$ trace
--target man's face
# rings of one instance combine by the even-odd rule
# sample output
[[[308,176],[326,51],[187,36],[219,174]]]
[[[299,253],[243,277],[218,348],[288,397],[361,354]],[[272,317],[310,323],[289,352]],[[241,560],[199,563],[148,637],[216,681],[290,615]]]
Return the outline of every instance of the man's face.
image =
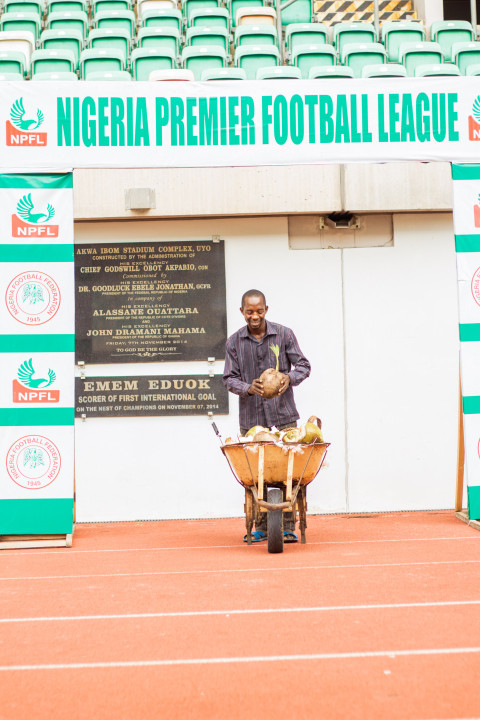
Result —
[[[263,299],[258,296],[245,297],[244,306],[240,309],[249,329],[253,333],[264,328],[265,326],[265,316],[268,310],[268,306],[265,306]]]

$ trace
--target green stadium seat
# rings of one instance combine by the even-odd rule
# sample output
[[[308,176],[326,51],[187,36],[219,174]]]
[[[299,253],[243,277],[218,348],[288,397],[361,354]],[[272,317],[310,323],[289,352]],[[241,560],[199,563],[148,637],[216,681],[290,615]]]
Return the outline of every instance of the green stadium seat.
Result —
[[[23,56],[24,73],[28,74],[30,67],[30,60],[32,52],[35,49],[34,40],[32,33],[23,31],[0,31],[0,51],[9,51],[20,52]]]
[[[137,37],[137,47],[142,48],[164,48],[172,50],[177,56],[179,52],[181,34],[178,28],[170,27],[154,27],[152,28],[140,28]]]
[[[168,70],[176,68],[177,60],[177,53],[168,48],[136,48],[131,55],[131,63],[132,73],[135,80],[148,80],[150,73],[156,70]]]
[[[186,27],[191,24],[191,13],[196,10],[202,10],[208,8],[217,8],[221,5],[219,0],[182,0],[182,11],[184,18]]]
[[[217,8],[206,8],[202,10],[192,10],[190,17],[190,22],[192,27],[199,27],[203,26],[210,27],[223,27],[228,30],[230,30],[230,16],[228,10],[224,8],[219,7]]]
[[[45,30],[41,33],[39,44],[41,49],[48,49],[69,50],[74,54],[75,60],[75,69],[77,69],[79,64],[80,54],[84,47],[84,40],[81,32],[74,30]]]
[[[19,12],[36,13],[40,20],[43,16],[44,12],[44,5],[43,0],[4,0],[2,12],[4,13],[11,12]]]
[[[387,21],[382,24],[381,29],[381,39],[387,51],[388,62],[399,62],[399,51],[400,45],[405,43],[422,42],[426,40],[426,33],[424,28],[420,23],[412,21]]]
[[[124,70],[119,70],[115,71],[113,70],[111,71],[96,71],[90,72],[88,77],[88,81],[132,81],[132,76],[128,71]]]
[[[31,75],[41,72],[74,72],[76,68],[76,62],[74,54],[71,50],[65,49],[41,49],[33,51],[31,59]]]
[[[116,49],[122,51],[124,58],[124,65],[126,65],[131,53],[131,38],[128,30],[108,28],[102,29],[91,29],[88,38],[88,45],[90,49]]]
[[[462,75],[466,75],[469,66],[480,63],[480,42],[470,42],[466,43],[455,43],[452,48],[452,60],[458,67]]]
[[[60,81],[78,81],[78,75],[74,72],[70,72],[67,71],[63,72],[39,72],[34,74],[31,79],[33,81],[51,81],[55,82]]]
[[[86,49],[81,52],[79,66],[81,79],[88,80],[91,72],[102,71],[113,71],[125,69],[125,65],[124,56],[122,51],[113,49],[109,50],[105,49]]]
[[[276,27],[276,11],[271,7],[241,7],[237,9],[235,23],[236,28],[241,25],[258,25],[262,24],[269,25]]]
[[[397,77],[407,77],[406,68],[402,65],[389,63],[387,64],[367,65],[362,68],[362,78],[379,78],[386,77],[390,78]]]
[[[275,66],[273,67],[263,67],[258,69],[256,75],[256,80],[273,80],[278,79],[282,80],[291,79],[302,79],[300,68],[293,66]]]
[[[236,27],[236,20],[237,10],[241,8],[261,8],[265,6],[263,0],[226,0],[226,7],[229,13],[230,17],[230,23],[233,28]]]
[[[2,15],[0,19],[0,27],[1,31],[15,31],[30,32],[34,38],[34,43],[36,46],[40,33],[41,25],[41,21],[37,13],[17,12],[7,12]]]
[[[244,69],[247,75],[247,79],[252,80],[256,79],[256,74],[258,69],[280,65],[280,54],[278,48],[274,46],[261,46],[243,45],[235,48],[235,66]]]
[[[372,43],[376,42],[376,32],[373,24],[366,22],[359,21],[357,22],[341,22],[333,26],[332,41],[339,57],[342,57],[343,49],[348,44],[357,43]]]
[[[177,9],[159,9],[157,10],[148,10],[143,13],[141,17],[141,26],[150,28],[155,27],[172,27],[177,28],[180,33],[183,25],[182,22],[182,17],[181,12]]]
[[[88,13],[88,5],[86,0],[47,0],[47,4],[46,8],[47,12],[47,15],[53,12],[75,12],[82,11]]]
[[[415,77],[457,76],[460,76],[460,71],[456,65],[444,63],[437,63],[439,64],[421,65],[415,69]]]
[[[137,0],[137,15],[140,20],[146,12],[150,11],[163,10],[177,9],[177,4],[176,0]]]
[[[452,48],[453,44],[461,42],[468,42],[475,41],[475,33],[471,22],[461,20],[453,21],[448,21],[437,21],[432,23],[430,29],[430,37],[431,41],[438,42],[443,52],[445,60],[450,61],[452,58]]]
[[[291,54],[291,64],[300,68],[303,78],[308,79],[311,67],[326,67],[336,65],[336,55],[335,50],[332,45],[318,44],[311,44],[309,45],[300,45],[293,50]]]
[[[21,81],[25,80],[25,78],[23,74],[19,72],[0,72],[0,81]]]
[[[311,0],[296,0],[296,1],[281,11],[281,23],[283,27],[288,27],[293,24],[304,23],[310,23],[312,19],[313,11]],[[277,4],[277,0],[274,0],[274,7],[276,8]]]
[[[94,17],[94,24],[95,28],[100,29],[110,28],[115,29],[124,29],[130,32],[130,36],[133,38],[136,34],[136,16],[132,10],[102,11],[99,10]]]
[[[315,67],[311,67],[309,71],[309,79],[353,79],[354,77],[353,70],[347,66],[336,65],[328,67],[321,66]]]
[[[76,30],[81,32],[84,39],[87,37],[89,26],[89,22],[87,13],[80,11],[73,11],[69,12],[53,12],[49,13],[46,19],[46,29],[59,30]]]
[[[131,0],[91,0],[92,12],[94,18],[98,12],[103,11],[107,12],[121,10],[132,10],[132,4]]]
[[[234,41],[235,47],[243,45],[277,45],[277,31],[274,26],[262,24],[264,25],[242,25],[236,28]]]
[[[182,67],[192,71],[196,80],[201,80],[202,71],[206,69],[218,69],[224,67],[226,63],[226,54],[223,48],[211,46],[187,46],[183,49],[181,57]]]
[[[186,46],[196,46],[203,45],[214,46],[222,48],[227,54],[229,53],[230,39],[230,35],[225,28],[191,27],[186,29],[185,42]]]
[[[287,51],[290,54],[293,48],[300,45],[321,44],[329,44],[329,30],[325,25],[318,23],[295,23],[287,26],[285,33],[285,43]]]
[[[246,80],[247,78],[245,71],[241,68],[229,67],[225,67],[227,68],[211,69],[202,70],[201,81],[232,80]]]
[[[21,51],[7,50],[0,50],[0,72],[5,73],[16,73],[25,76],[26,72],[25,55]]]
[[[468,76],[476,76],[480,75],[480,62],[479,64],[475,64],[469,65],[466,69],[465,75]]]
[[[443,54],[439,44],[431,42],[422,42],[420,43],[405,43],[400,46],[399,53],[399,61],[405,66],[408,76],[414,77],[416,68],[422,65],[443,63]]]
[[[362,68],[369,65],[383,65],[386,61],[386,51],[383,45],[379,43],[353,43],[345,45],[342,54],[342,64],[351,67],[356,78],[362,78]]]

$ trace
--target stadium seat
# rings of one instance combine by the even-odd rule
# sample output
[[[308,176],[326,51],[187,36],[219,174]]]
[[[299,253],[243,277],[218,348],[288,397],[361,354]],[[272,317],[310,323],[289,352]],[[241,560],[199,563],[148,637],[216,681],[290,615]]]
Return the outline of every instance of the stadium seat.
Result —
[[[236,14],[235,26],[246,25],[256,25],[265,24],[267,25],[276,26],[276,14],[274,9],[270,7],[248,8],[250,7],[239,7]]]
[[[1,31],[15,31],[30,32],[34,38],[34,44],[36,45],[40,34],[41,22],[37,13],[11,12],[6,12],[0,18],[0,27]]]
[[[362,78],[378,78],[387,77],[391,78],[396,77],[407,77],[406,68],[402,65],[389,63],[387,64],[367,65],[362,68]]]
[[[381,39],[387,51],[388,62],[399,62],[399,49],[401,44],[406,43],[421,42],[425,41],[426,37],[425,29],[420,23],[411,21],[385,21],[381,27]]]
[[[173,0],[137,0],[137,15],[140,20],[146,12],[151,11],[162,10],[177,9],[177,3]]]
[[[124,65],[125,67],[131,52],[131,39],[128,30],[120,29],[106,28],[104,29],[94,29],[90,31],[88,38],[88,45],[90,49],[113,49],[120,50],[124,56]]]
[[[31,76],[37,73],[50,72],[74,72],[76,68],[76,63],[74,53],[67,49],[41,49],[33,51],[31,59]]]
[[[359,22],[340,22],[333,26],[332,42],[337,52],[339,58],[342,57],[344,47],[348,44],[355,43],[372,43],[376,42],[376,32],[372,23],[357,21]]]
[[[206,8],[202,10],[192,10],[190,17],[191,27],[197,27],[203,26],[212,27],[223,27],[228,30],[230,29],[230,16],[227,9],[219,7],[217,8]]]
[[[95,28],[100,29],[110,28],[115,29],[123,29],[129,31],[132,38],[136,35],[136,16],[132,10],[120,10],[116,11],[98,11],[94,19],[94,24]]]
[[[229,67],[224,68],[202,70],[201,81],[228,80],[245,80],[247,79],[245,71],[241,68]]]
[[[0,50],[0,72],[5,73],[14,73],[23,75],[24,77],[26,73],[25,56],[22,52],[13,50]]]
[[[125,70],[119,70],[115,71],[96,71],[90,72],[88,77],[88,81],[131,81],[132,77],[130,73]]]
[[[386,63],[386,52],[384,46],[379,43],[353,43],[345,45],[342,54],[342,64],[351,67],[356,78],[362,78],[362,68],[369,65],[381,65]]]
[[[108,11],[127,10],[132,10],[132,5],[131,0],[91,0],[92,14],[94,18],[98,12],[103,11],[110,12]]]
[[[226,7],[229,13],[230,17],[231,26],[236,28],[236,20],[237,10],[240,8],[248,8],[252,9],[265,7],[263,0],[226,0]]]
[[[466,69],[465,75],[468,76],[476,76],[480,75],[480,62],[479,64],[475,64],[469,65]]]
[[[415,77],[424,77],[447,76],[460,76],[460,71],[456,65],[444,63],[437,63],[439,64],[421,65],[415,69]]]
[[[0,72],[0,81],[21,81],[25,80],[24,74],[23,74],[19,72]]]
[[[137,47],[142,48],[166,48],[172,50],[177,56],[179,52],[180,42],[180,32],[177,28],[171,27],[154,27],[152,28],[140,28],[137,37]]]
[[[41,35],[39,43],[40,48],[48,50],[53,49],[63,50],[64,49],[69,50],[74,54],[75,60],[75,69],[77,69],[79,64],[80,54],[84,47],[84,40],[81,32],[74,30],[44,30]]]
[[[349,67],[345,66],[335,65],[336,66],[324,67],[323,66],[317,67],[311,67],[309,71],[309,79],[335,79],[354,78],[353,70]]]
[[[221,47],[228,55],[229,51],[230,41],[230,36],[228,31],[224,28],[192,27],[186,29],[185,42],[186,46],[207,46]]]
[[[177,60],[177,53],[169,49],[163,48],[136,48],[131,55],[131,67],[134,80],[148,80],[151,72],[158,70],[170,70],[176,68]]]
[[[177,9],[159,9],[157,10],[150,10],[143,13],[141,17],[141,26],[146,28],[161,27],[175,27],[180,33],[182,29],[182,17],[181,12]]]
[[[196,80],[201,80],[202,71],[206,69],[216,69],[224,67],[226,63],[226,53],[221,47],[203,46],[188,47],[188,46],[183,49],[181,57],[182,67],[192,71]]]
[[[89,26],[88,15],[82,11],[61,12],[50,12],[46,19],[46,29],[57,30],[76,30],[81,32],[84,39],[84,41],[88,33]]]
[[[450,61],[452,58],[452,48],[453,44],[461,42],[470,42],[475,40],[475,33],[473,27],[470,22],[460,20],[458,21],[437,21],[432,23],[430,29],[430,37],[431,41],[438,42],[443,52],[445,60]]]
[[[191,13],[196,10],[200,10],[208,8],[214,9],[220,7],[220,0],[182,0],[182,11],[185,23],[184,24],[188,27],[191,23]]]
[[[75,72],[40,72],[33,74],[31,80],[34,81],[51,81],[55,82],[60,81],[78,81],[79,78]]]
[[[53,12],[75,12],[82,11],[86,13],[88,12],[88,6],[86,0],[47,0],[46,9],[47,15]]]
[[[458,67],[462,75],[467,75],[466,71],[470,65],[475,65],[480,63],[480,42],[470,42],[466,43],[455,43],[452,48],[452,60]]]
[[[40,20],[43,16],[44,6],[43,0],[4,0],[2,12],[4,13],[11,12],[19,12],[36,13]]]
[[[30,32],[20,31],[0,31],[0,51],[13,51],[23,53],[23,58],[24,71],[28,74],[30,67],[30,60],[32,52],[35,48],[32,35]]]
[[[305,23],[310,23],[312,19],[312,0],[296,0],[296,1],[282,10],[281,11],[281,22],[283,27],[287,27],[292,24]],[[274,0],[274,6],[276,9],[277,0]]]
[[[256,75],[256,80],[271,80],[278,79],[282,80],[291,79],[301,79],[302,75],[300,69],[294,66],[275,66],[273,67],[263,67],[258,69]]]
[[[235,66],[244,69],[249,80],[254,80],[258,69],[280,65],[280,54],[278,49],[274,46],[259,46],[245,45],[235,48]]]
[[[400,46],[399,53],[399,61],[405,66],[408,76],[413,77],[415,74],[415,69],[421,65],[443,63],[443,54],[438,43],[428,42],[420,43],[405,43]]]
[[[301,71],[302,77],[306,79],[309,78],[309,72],[312,67],[322,67],[331,66],[336,64],[336,55],[335,50],[332,45],[318,44],[311,44],[309,45],[301,45],[295,48],[291,54],[291,64],[297,66]]]
[[[91,72],[102,71],[113,71],[125,69],[124,55],[122,51],[113,49],[86,49],[81,52],[79,65],[80,75],[80,79],[88,80]]]
[[[172,81],[176,82],[181,81],[192,81],[195,79],[192,71],[185,69],[167,69],[163,70],[156,70],[151,72],[148,78],[149,81]]]
[[[236,28],[234,41],[235,47],[243,45],[277,45],[277,32],[276,28],[270,25],[242,25]]]
[[[288,26],[285,31],[285,44],[288,53],[291,53],[292,49],[300,45],[321,44],[329,44],[329,30],[325,25],[318,23],[295,23]]]

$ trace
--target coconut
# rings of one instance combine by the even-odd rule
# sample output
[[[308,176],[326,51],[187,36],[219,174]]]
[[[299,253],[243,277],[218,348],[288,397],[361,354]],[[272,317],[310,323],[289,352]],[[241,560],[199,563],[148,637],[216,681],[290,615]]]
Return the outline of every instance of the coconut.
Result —
[[[315,442],[323,442],[323,437],[321,429],[315,424],[311,422],[307,421],[305,424],[305,437],[302,442],[309,444]]]
[[[268,433],[268,428],[266,428],[262,426],[257,425],[250,428],[246,434],[246,437],[252,437],[252,438],[258,433],[263,431],[267,431]]]
[[[273,368],[269,368],[263,372],[259,378],[263,385],[263,398],[269,399],[278,395],[282,381],[284,380],[286,376]]]
[[[276,442],[277,440],[275,434],[265,431],[261,431],[254,436],[254,442]]]
[[[304,442],[305,434],[305,427],[300,427],[298,428],[292,428],[285,431],[282,435],[282,442],[286,444],[292,444]]]

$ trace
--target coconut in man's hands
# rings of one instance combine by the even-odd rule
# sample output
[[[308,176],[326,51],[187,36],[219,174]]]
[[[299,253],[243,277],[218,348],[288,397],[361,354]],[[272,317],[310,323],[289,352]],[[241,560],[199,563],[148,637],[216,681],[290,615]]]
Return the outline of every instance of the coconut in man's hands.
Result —
[[[269,399],[278,396],[282,383],[287,376],[279,371],[279,352],[280,350],[278,345],[274,345],[270,347],[276,357],[276,368],[269,368],[262,373],[259,379],[263,385],[263,397]]]

